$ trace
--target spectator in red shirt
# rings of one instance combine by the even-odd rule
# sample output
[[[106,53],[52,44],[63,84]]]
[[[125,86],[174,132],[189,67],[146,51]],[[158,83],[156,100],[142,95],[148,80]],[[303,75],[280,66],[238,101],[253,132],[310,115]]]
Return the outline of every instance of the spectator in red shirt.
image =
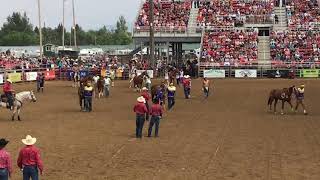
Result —
[[[5,146],[10,142],[5,139],[0,139],[0,180],[8,180],[9,177],[11,177],[12,171],[12,164],[10,155],[5,149],[4,150]]]
[[[7,79],[3,87],[3,91],[8,100],[8,102],[7,109],[8,107],[11,111],[13,108],[13,103],[14,101],[13,96],[14,90],[12,88],[12,81],[9,79]]]
[[[134,107],[134,111],[136,114],[136,138],[142,138],[142,132],[145,120],[145,116],[147,112],[148,114],[148,110],[145,104],[146,100],[141,96],[137,98],[137,103]]]
[[[148,91],[148,88],[144,87],[143,86],[141,95],[145,100],[145,104],[147,108],[148,112],[149,111],[149,107],[148,103],[150,99],[150,95]],[[150,114],[146,113],[146,121],[149,121],[149,115]]]
[[[160,118],[162,118],[163,111],[162,107],[159,103],[158,100],[155,100],[154,103],[151,108],[149,113],[151,116],[151,120],[149,124],[148,135],[148,137],[151,137],[152,129],[155,124],[155,137],[158,137],[159,127],[160,122]]]
[[[184,76],[183,84],[184,88],[184,90],[185,98],[188,99],[190,98],[191,84],[191,80],[189,75],[188,75]]]
[[[42,161],[40,157],[40,150],[33,145],[36,143],[37,139],[32,137],[28,135],[27,134],[26,139],[22,139],[23,144],[27,145],[25,147],[21,149],[17,162],[18,167],[23,170],[23,180],[30,180],[30,178],[33,180],[38,180],[38,168],[40,171],[41,176],[43,172],[43,165]]]

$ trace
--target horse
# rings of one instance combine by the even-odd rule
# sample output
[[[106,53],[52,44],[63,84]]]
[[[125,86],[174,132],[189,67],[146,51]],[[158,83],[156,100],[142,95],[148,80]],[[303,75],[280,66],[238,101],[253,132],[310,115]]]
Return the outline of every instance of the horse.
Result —
[[[82,111],[83,110],[84,102],[84,89],[85,83],[83,82],[81,82],[79,87],[78,88],[78,94],[79,100],[80,110]]]
[[[14,100],[13,107],[12,122],[13,120],[14,122],[16,114],[18,116],[18,120],[21,121],[20,114],[21,109],[24,104],[24,101],[28,100],[32,102],[36,102],[36,97],[33,91],[24,91],[16,94]],[[1,99],[0,106],[4,108],[7,108],[7,103],[3,95],[2,94]]]
[[[104,95],[104,83],[105,83],[103,79],[101,78],[99,78],[97,82],[96,86],[98,93],[98,98],[99,98]]]
[[[278,100],[280,100],[282,101],[282,105],[281,114],[284,114],[283,110],[284,108],[284,103],[287,102],[290,104],[292,111],[293,109],[293,107],[291,101],[292,95],[295,89],[295,86],[290,86],[292,87],[280,89],[275,89],[271,90],[270,94],[269,95],[268,103],[270,111],[272,110],[272,104],[274,100],[274,113],[276,113],[276,107]]]
[[[145,71],[140,74],[141,75],[136,76],[133,78],[134,88],[136,88],[136,91],[142,92],[141,91],[143,84],[144,76],[147,75],[147,72]]]
[[[169,72],[169,85],[171,83],[175,83],[177,74],[179,74],[180,73],[178,69],[174,68],[170,71]]]
[[[80,83],[80,75],[79,71],[75,71],[73,77],[73,87],[79,87]]]

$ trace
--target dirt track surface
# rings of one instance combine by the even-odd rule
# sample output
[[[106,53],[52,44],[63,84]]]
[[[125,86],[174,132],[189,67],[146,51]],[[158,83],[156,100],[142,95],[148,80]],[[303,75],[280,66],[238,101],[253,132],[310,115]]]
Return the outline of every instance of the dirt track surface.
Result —
[[[110,98],[95,100],[92,113],[84,113],[80,112],[76,93],[76,89],[72,88],[70,82],[47,82],[44,94],[36,94],[38,99],[37,103],[25,105],[22,114],[22,122],[11,122],[7,109],[2,109],[0,113],[0,137],[6,137],[11,141],[6,148],[12,154],[15,167],[14,171],[13,180],[21,179],[21,175],[15,164],[19,150],[22,146],[21,140],[25,135],[30,134],[38,138],[37,146],[41,149],[45,167],[45,173],[42,179],[53,180],[68,180],[139,179],[157,180],[172,179],[193,180],[200,179],[225,180],[229,179],[240,180],[320,180],[320,113],[318,104],[320,100],[319,92],[320,86],[318,80],[214,80],[215,91],[207,101],[202,101],[200,86],[200,80],[193,80],[192,99],[188,100],[183,99],[183,92],[181,88],[177,90],[178,95],[174,109],[166,114],[160,125],[160,138],[149,138],[145,137],[141,140],[135,140],[135,116],[132,109],[138,94],[129,89],[127,81],[116,81],[116,87],[112,89]],[[275,115],[267,110],[267,96],[270,89],[285,87],[302,82],[306,84],[306,105],[311,115],[305,116],[301,112],[295,115],[290,112],[287,104],[286,115]],[[19,91],[34,89],[35,84],[18,84],[13,86]],[[145,124],[144,134],[146,134],[148,124]]]

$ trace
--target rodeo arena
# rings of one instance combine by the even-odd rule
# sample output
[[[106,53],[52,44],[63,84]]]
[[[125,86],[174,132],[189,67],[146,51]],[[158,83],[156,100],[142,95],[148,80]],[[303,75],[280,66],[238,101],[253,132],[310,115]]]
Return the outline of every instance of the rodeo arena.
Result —
[[[75,48],[66,49],[50,44],[42,46],[43,56],[18,56],[8,49],[0,53],[0,81],[2,88],[0,119],[0,180],[12,179],[83,180],[100,180],[104,179],[125,180],[158,180],[171,179],[194,180],[202,179],[219,180],[320,180],[320,112],[318,108],[320,83],[320,17],[319,0],[193,0],[143,0],[137,12],[132,34],[134,49],[126,55],[118,55],[102,52],[86,54]],[[189,44],[197,44],[200,49],[188,52],[183,48]]]

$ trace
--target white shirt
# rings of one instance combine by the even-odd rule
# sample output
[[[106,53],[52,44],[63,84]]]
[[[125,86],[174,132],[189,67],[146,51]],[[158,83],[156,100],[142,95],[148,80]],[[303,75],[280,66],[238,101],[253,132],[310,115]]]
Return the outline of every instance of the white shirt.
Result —
[[[106,78],[104,79],[105,83],[105,86],[109,86],[111,83],[111,79],[110,78]]]
[[[96,84],[99,79],[99,76],[94,76],[93,79]]]

